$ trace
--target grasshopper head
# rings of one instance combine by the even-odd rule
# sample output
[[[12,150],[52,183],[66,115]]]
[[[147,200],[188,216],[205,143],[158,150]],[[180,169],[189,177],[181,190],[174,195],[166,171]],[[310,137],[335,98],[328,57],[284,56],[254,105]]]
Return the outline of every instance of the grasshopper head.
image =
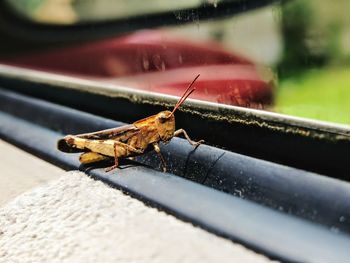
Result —
[[[168,141],[174,136],[175,128],[175,118],[171,111],[163,111],[159,113],[158,113],[155,118],[155,122],[157,129],[159,135],[162,141]]]
[[[188,87],[177,103],[175,105],[173,110],[171,111],[163,111],[155,115],[155,121],[158,133],[162,141],[167,142],[173,138],[175,130],[175,120],[174,113],[195,90],[195,88],[191,88],[200,75],[198,74]]]

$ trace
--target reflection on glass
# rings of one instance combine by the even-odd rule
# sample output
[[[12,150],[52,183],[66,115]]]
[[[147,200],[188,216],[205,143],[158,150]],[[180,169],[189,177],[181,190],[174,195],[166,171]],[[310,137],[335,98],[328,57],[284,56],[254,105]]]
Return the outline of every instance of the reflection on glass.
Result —
[[[170,0],[149,0],[145,1],[139,0],[72,0],[6,0],[10,5],[14,7],[16,11],[29,18],[38,22],[60,24],[70,24],[87,21],[94,21],[124,18],[140,15],[179,10],[180,9],[194,8],[204,1],[198,0],[178,0],[174,1]]]
[[[206,22],[199,22],[195,20],[190,24],[157,30],[138,32],[97,43],[85,43],[85,47],[79,46],[55,52],[44,53],[35,57],[36,67],[53,71],[94,78],[104,81],[133,86],[142,89],[176,95],[181,92],[175,88],[181,88],[197,74],[202,73],[198,83],[197,99],[247,107],[260,108],[292,115],[350,124],[350,17],[348,13],[350,2],[346,0],[329,1],[309,0],[292,0],[282,4],[277,4],[247,12],[220,20],[213,19]],[[173,10],[175,15],[177,9],[196,7],[203,3],[217,5],[221,1],[165,1],[159,0],[145,1],[127,0],[123,1],[55,0],[48,1],[10,0],[17,9],[38,21],[68,23],[118,18]],[[70,66],[64,65],[64,59],[73,58]],[[31,62],[30,57],[26,60],[27,66]]]

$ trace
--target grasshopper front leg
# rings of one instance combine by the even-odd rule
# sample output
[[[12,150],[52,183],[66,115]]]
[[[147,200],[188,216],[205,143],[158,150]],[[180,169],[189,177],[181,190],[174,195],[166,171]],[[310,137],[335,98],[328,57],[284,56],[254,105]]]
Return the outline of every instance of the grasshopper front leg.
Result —
[[[192,146],[196,147],[205,141],[203,140],[199,140],[201,141],[196,142],[190,139],[190,138],[187,133],[184,129],[178,129],[180,130],[176,130],[174,133],[174,136],[180,136],[178,135],[183,134],[186,139]]]
[[[166,172],[167,171],[166,164],[166,163],[161,153],[160,148],[158,143],[153,143],[153,146],[156,153],[157,153],[161,160],[163,172]]]

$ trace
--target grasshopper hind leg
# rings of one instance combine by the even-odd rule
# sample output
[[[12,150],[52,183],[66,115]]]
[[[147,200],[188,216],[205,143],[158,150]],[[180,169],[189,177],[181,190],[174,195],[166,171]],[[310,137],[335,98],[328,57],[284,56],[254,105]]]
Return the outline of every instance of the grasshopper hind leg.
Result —
[[[131,157],[127,155],[131,154],[129,153],[136,154],[142,154],[144,151],[140,149],[137,149],[127,144],[116,141],[114,143],[114,151],[115,165],[111,166],[104,171],[108,172],[113,170],[119,166],[119,162],[118,158],[121,157]],[[118,153],[118,148],[124,150],[121,152],[125,152],[122,154]]]
[[[119,166],[119,161],[117,157],[115,157],[115,164],[112,166],[105,169],[106,172],[109,172],[115,169]]]
[[[112,166],[105,169],[105,172],[109,172],[115,169],[119,166],[119,161],[117,155],[118,157],[117,152],[117,150],[118,142],[115,142],[114,145],[114,156],[115,164]]]

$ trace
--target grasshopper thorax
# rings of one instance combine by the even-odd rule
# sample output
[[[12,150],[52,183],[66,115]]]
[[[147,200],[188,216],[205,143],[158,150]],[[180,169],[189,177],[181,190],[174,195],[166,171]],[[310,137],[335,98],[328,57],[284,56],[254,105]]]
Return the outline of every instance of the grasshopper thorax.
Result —
[[[175,118],[173,113],[169,111],[163,111],[159,113],[158,113],[155,118],[155,124],[159,135],[161,140],[166,142],[170,140],[174,136],[175,128]]]

